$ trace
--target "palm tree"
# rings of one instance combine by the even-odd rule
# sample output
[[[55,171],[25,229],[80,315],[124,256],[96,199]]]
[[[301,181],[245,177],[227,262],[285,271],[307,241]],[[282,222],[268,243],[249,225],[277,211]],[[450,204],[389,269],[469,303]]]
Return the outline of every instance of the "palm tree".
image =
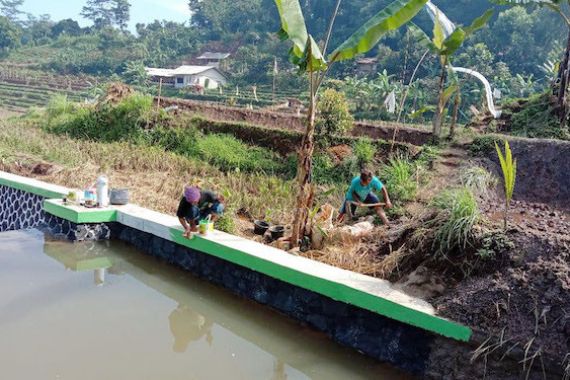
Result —
[[[298,66],[301,71],[307,73],[309,80],[309,104],[306,128],[298,156],[297,181],[299,187],[292,231],[291,246],[297,246],[299,240],[305,233],[309,212],[313,202],[314,194],[314,189],[311,182],[315,127],[316,105],[319,89],[331,66],[336,62],[353,58],[372,49],[385,34],[397,29],[411,20],[424,6],[428,0],[396,0],[366,22],[352,35],[344,42],[327,56],[327,51],[336,18],[342,1],[338,0],[332,14],[322,48],[317,44],[312,36],[308,34],[304,17],[298,0],[274,0],[279,12],[281,23],[280,37],[293,43],[289,53],[291,62]]]

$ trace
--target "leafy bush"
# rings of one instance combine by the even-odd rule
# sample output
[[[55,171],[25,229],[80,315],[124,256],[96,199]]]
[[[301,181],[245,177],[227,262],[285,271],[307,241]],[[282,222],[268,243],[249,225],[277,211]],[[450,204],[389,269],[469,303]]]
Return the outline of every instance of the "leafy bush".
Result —
[[[376,151],[375,147],[370,139],[363,138],[356,141],[353,146],[353,152],[361,166],[371,163],[373,161]]]
[[[498,137],[491,135],[486,136],[480,136],[475,138],[469,149],[472,154],[477,156],[481,156],[486,155],[494,151],[496,142],[501,141]]]
[[[316,183],[326,184],[339,183],[349,183],[360,170],[358,160],[353,156],[345,158],[342,162],[336,165],[328,154],[324,152],[316,153],[313,159],[313,177]]]
[[[353,127],[354,119],[350,113],[348,103],[344,94],[333,89],[326,89],[319,98],[318,107],[319,114],[316,123],[316,133],[325,139],[335,135],[343,135],[349,132]]]
[[[391,158],[381,171],[381,176],[385,182],[391,197],[393,201],[406,202],[414,199],[416,195],[418,187],[418,183],[416,178],[416,165],[403,157]]]
[[[570,140],[570,132],[567,125],[562,129],[554,111],[550,98],[550,93],[534,95],[526,99],[516,101],[507,107],[513,108],[512,113],[510,127],[510,132],[514,135],[532,138],[550,138]]]
[[[144,129],[150,122],[152,111],[152,97],[136,94],[125,99],[116,105],[104,105],[97,109],[89,106],[78,106],[73,108],[72,114],[63,100],[56,100],[48,109],[48,115],[54,115],[48,126],[49,130],[55,133],[68,135],[75,138],[91,139],[104,142],[125,141],[140,143],[147,141]]]
[[[469,189],[463,187],[461,188],[448,190],[443,192],[435,198],[432,203],[435,208],[439,210],[438,214],[431,224],[436,230],[434,244],[437,254],[445,256],[456,250],[464,250],[473,241],[473,227],[479,222],[481,217],[478,205],[474,195]]]

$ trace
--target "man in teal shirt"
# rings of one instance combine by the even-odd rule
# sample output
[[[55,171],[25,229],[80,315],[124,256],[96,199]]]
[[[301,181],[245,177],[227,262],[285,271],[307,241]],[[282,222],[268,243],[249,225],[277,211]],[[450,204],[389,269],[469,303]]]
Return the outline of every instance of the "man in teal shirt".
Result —
[[[357,206],[362,207],[366,207],[367,204],[377,204],[381,202],[378,197],[373,191],[382,191],[385,207],[389,209],[392,205],[386,188],[379,179],[368,170],[362,170],[361,175],[353,179],[346,195],[346,198],[338,218],[339,222],[343,220],[347,210],[346,209],[347,205],[350,205],[351,214],[354,215],[356,211]],[[373,206],[374,209],[385,225],[390,225],[384,211],[384,206]],[[351,203],[348,202],[354,202],[357,204]]]

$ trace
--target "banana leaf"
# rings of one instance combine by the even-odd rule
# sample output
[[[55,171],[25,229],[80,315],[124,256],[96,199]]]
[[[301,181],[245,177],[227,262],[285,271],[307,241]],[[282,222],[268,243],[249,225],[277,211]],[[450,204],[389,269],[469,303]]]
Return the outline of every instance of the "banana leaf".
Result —
[[[453,54],[461,47],[465,40],[469,36],[486,25],[494,13],[494,9],[489,9],[481,16],[475,19],[472,24],[466,27],[458,27],[443,43],[443,48],[440,54],[449,56]]]
[[[281,24],[281,30],[277,33],[282,40],[290,40],[294,43],[289,53],[289,57],[291,62],[299,66],[302,71],[313,71],[324,70],[327,66],[319,47],[307,31],[304,17],[298,0],[274,0],[280,16]]]
[[[472,34],[476,31],[484,27],[489,21],[493,15],[494,14],[494,10],[492,9],[488,9],[483,15],[477,18],[472,22],[470,26],[466,27],[463,28],[468,36]]]
[[[396,0],[378,13],[369,20],[351,36],[329,55],[329,62],[340,61],[353,58],[359,54],[365,53],[372,49],[385,34],[389,32],[397,29],[411,20],[424,7],[428,0]]]

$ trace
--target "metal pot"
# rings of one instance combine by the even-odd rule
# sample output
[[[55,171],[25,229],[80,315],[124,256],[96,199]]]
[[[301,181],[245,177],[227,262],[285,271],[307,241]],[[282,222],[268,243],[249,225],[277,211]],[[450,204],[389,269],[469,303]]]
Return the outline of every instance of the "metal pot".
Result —
[[[125,205],[129,203],[129,190],[127,189],[111,189],[110,194],[110,203],[113,205]]]

